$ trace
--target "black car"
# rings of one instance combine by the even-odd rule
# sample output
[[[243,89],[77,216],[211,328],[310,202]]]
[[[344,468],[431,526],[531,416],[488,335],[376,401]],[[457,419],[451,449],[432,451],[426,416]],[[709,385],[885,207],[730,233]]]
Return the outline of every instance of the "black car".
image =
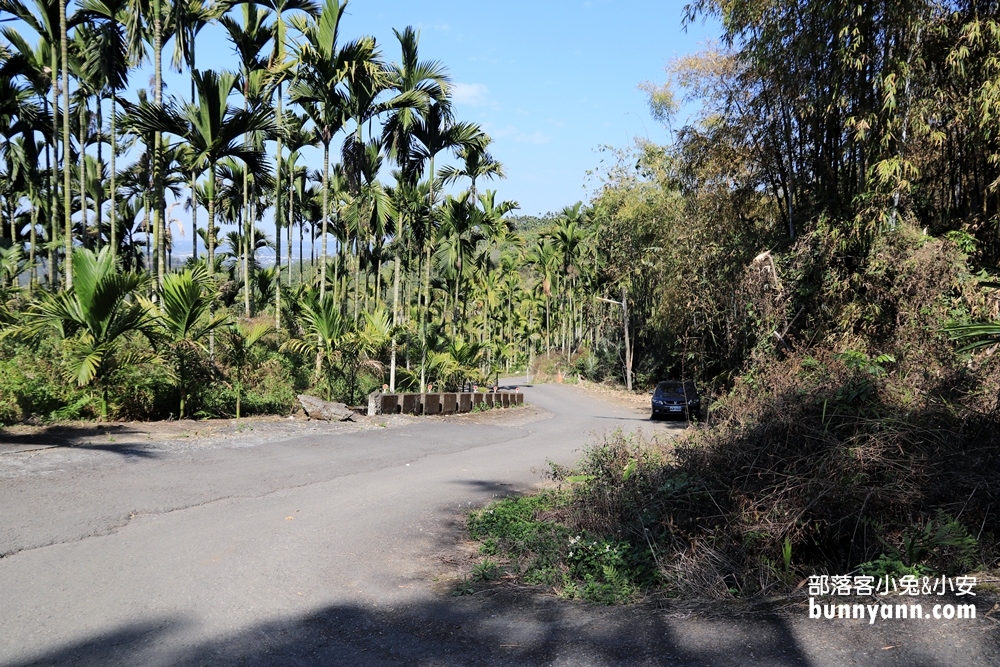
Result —
[[[661,381],[652,393],[651,405],[652,409],[652,418],[663,416],[682,416],[690,419],[699,415],[701,406],[700,396],[693,382],[667,381]]]

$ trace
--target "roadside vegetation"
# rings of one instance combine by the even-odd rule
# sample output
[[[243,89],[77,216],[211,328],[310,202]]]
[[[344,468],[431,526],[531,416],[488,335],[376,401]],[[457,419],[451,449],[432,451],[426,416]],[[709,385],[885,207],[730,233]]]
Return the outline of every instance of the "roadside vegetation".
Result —
[[[709,415],[675,440],[646,443],[616,433],[591,446],[576,470],[552,472],[559,489],[531,497],[507,499],[469,515],[469,529],[495,579],[509,576],[555,588],[561,595],[611,603],[647,594],[725,598],[784,593],[812,574],[951,574],[995,568],[998,563],[997,499],[1000,492],[1000,372],[995,358],[1000,214],[1000,135],[994,110],[1000,99],[1000,30],[995,3],[897,3],[859,7],[850,3],[695,2],[687,8],[688,21],[709,13],[724,19],[719,45],[671,64],[668,84],[645,84],[652,112],[673,130],[673,143],[611,151],[615,165],[598,173],[602,183],[587,213],[596,221],[607,296],[624,284],[628,296],[636,381],[643,388],[660,378],[693,379],[714,399]],[[607,375],[606,355],[599,345],[580,357],[578,369],[587,377]],[[682,96],[701,107],[700,115],[682,124],[673,115]]]
[[[516,205],[484,186],[506,175],[483,129],[454,115],[446,65],[423,57],[415,29],[399,29],[393,44],[347,35],[343,23],[346,2],[72,2],[0,0],[0,365],[0,424],[76,419],[153,419],[287,413],[303,390],[351,404],[386,383],[390,390],[453,389],[470,382],[483,385],[549,351],[567,354],[597,337],[604,312],[589,299],[596,276],[593,229],[586,225],[580,204],[541,218],[515,218]],[[207,25],[222,26],[236,54],[225,70],[199,69],[193,43]],[[163,94],[162,67],[190,73],[191,89]],[[193,243],[190,257],[173,250],[185,232]],[[149,79],[151,90],[131,94],[128,83]]]

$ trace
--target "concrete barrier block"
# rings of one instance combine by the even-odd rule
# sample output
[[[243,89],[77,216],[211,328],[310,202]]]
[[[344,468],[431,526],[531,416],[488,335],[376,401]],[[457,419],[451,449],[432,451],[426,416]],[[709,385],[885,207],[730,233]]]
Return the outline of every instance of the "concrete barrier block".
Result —
[[[524,403],[524,397],[523,393],[518,392],[514,394],[516,403],[516,405],[523,405]]]
[[[454,393],[445,393],[441,395],[441,402],[442,406],[441,410],[443,414],[452,414],[457,412],[457,395]]]
[[[441,413],[441,394],[422,394],[423,414],[426,415],[436,415]]]
[[[385,394],[378,392],[374,392],[368,396],[367,416],[372,416],[386,414],[396,414],[399,400],[397,395],[393,394]]]
[[[402,413],[416,415],[420,414],[422,406],[420,394],[411,394],[409,393],[402,395]]]
[[[461,413],[466,413],[471,411],[472,405],[473,394],[465,392],[458,395],[458,411]]]
[[[495,400],[496,395],[493,393],[485,393],[484,396],[484,401],[487,407],[488,408],[492,408],[496,405]]]
[[[399,395],[395,394],[383,394],[381,401],[381,414],[396,414],[399,410]]]
[[[506,408],[510,407],[511,403],[510,404],[511,394],[507,392],[503,392],[498,395],[501,402],[501,407]]]
[[[471,394],[471,406],[470,410],[475,408],[475,407],[484,403],[485,401],[485,394],[479,392],[475,392]]]

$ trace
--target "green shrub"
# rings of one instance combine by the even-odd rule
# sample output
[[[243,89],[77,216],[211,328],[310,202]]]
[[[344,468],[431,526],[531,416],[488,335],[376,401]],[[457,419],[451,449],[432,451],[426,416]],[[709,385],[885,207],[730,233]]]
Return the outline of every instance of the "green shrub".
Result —
[[[245,415],[264,414],[275,414],[284,415],[290,413],[297,401],[293,378],[280,365],[263,369],[249,389],[243,399],[243,411]]]
[[[109,395],[110,413],[112,419],[124,421],[137,421],[155,419],[165,419],[177,413],[178,400],[175,385],[165,366],[151,363],[124,368],[117,373]]]
[[[12,424],[32,420],[47,420],[60,418],[56,413],[74,404],[78,407],[69,411],[73,418],[80,418],[84,392],[68,384],[62,377],[57,366],[50,361],[58,352],[46,344],[37,352],[23,347],[7,346],[4,351],[8,356],[0,360],[0,424]]]
[[[897,579],[907,575],[918,577],[931,575],[931,570],[920,564],[908,565],[897,557],[883,553],[877,559],[860,564],[857,569],[864,575],[871,576],[877,579],[893,578]]]
[[[74,421],[88,419],[93,419],[99,415],[99,407],[95,405],[97,401],[93,396],[84,394],[70,403],[59,408],[50,413],[49,418],[52,421]]]

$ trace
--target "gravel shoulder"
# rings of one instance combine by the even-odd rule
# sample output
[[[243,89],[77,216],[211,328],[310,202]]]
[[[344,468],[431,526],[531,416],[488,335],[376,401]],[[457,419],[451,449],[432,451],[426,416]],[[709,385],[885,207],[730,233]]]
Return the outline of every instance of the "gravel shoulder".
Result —
[[[64,422],[47,426],[21,425],[0,427],[0,479],[44,468],[44,461],[56,459],[51,452],[43,457],[39,453],[55,449],[62,463],[107,462],[99,453],[117,453],[124,457],[143,456],[158,452],[179,452],[217,448],[246,448],[281,442],[302,437],[333,437],[385,429],[397,429],[423,423],[442,423],[516,426],[548,417],[551,413],[534,406],[527,406],[474,413],[420,417],[404,414],[369,416],[358,415],[351,420],[338,422],[311,419],[300,413],[289,416],[264,416],[235,419],[184,420],[144,422]]]

